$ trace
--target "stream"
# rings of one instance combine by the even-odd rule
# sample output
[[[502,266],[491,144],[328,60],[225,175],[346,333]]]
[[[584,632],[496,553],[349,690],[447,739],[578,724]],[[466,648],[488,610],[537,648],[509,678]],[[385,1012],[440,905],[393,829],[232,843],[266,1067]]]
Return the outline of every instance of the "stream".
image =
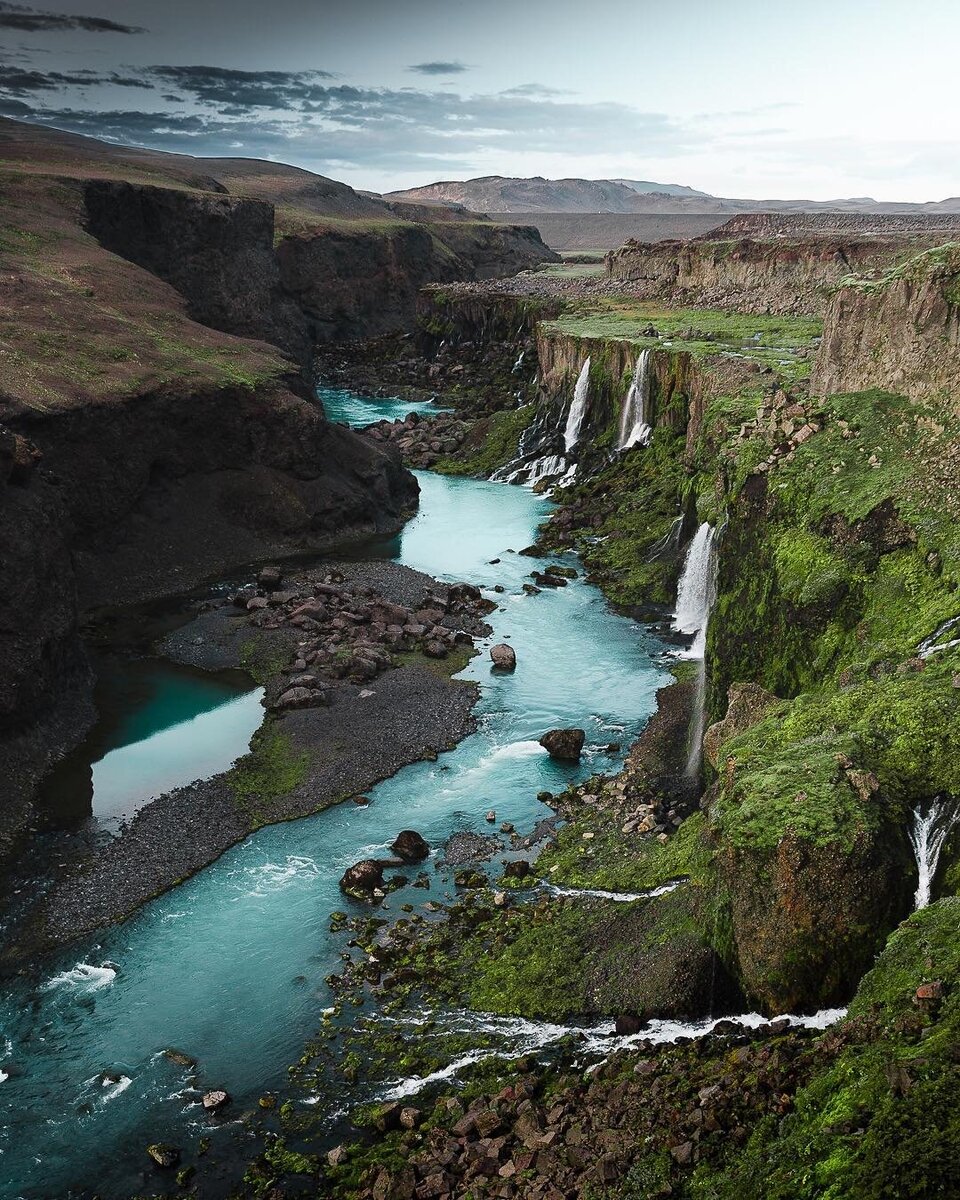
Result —
[[[125,1195],[144,1187],[152,1172],[144,1147],[159,1140],[187,1147],[200,1136],[229,1137],[233,1122],[208,1120],[187,1083],[195,1073],[201,1088],[225,1087],[233,1096],[232,1118],[250,1110],[265,1091],[281,1089],[306,1040],[317,1030],[331,998],[323,979],[339,968],[342,940],[328,932],[332,910],[367,911],[346,902],[337,885],[344,868],[361,858],[381,855],[401,828],[419,830],[436,851],[457,831],[491,832],[483,816],[490,808],[524,834],[550,812],[535,795],[620,766],[608,743],[631,744],[655,707],[655,692],[668,678],[659,665],[661,645],[645,628],[611,612],[598,590],[580,580],[564,588],[529,597],[521,590],[536,562],[515,552],[532,542],[550,502],[525,488],[420,473],[421,510],[397,538],[371,549],[370,557],[389,557],[443,579],[474,581],[499,605],[488,619],[495,632],[462,674],[481,683],[477,732],[435,761],[413,764],[371,790],[369,808],[345,804],[306,819],[260,830],[200,873],[144,907],[129,921],[40,964],[35,978],[9,988],[0,1000],[0,1197],[34,1199],[88,1194]],[[552,761],[536,741],[548,728],[578,724],[587,731],[587,752],[579,765]],[[320,392],[330,417],[358,423],[401,414],[347,393]],[[165,726],[162,758],[171,766],[197,746],[196,722],[191,718]],[[104,817],[136,807],[138,765],[114,788]],[[514,674],[492,674],[488,646],[507,638],[518,652]],[[409,888],[390,897],[389,909],[451,894],[437,875],[429,892]],[[170,1047],[198,1061],[195,1072],[163,1055]],[[114,737],[109,752],[123,754],[123,737]],[[232,742],[218,770],[239,753]],[[357,1101],[344,1084],[341,1105]],[[229,736],[249,737],[243,722]],[[130,726],[144,728],[131,711]]]

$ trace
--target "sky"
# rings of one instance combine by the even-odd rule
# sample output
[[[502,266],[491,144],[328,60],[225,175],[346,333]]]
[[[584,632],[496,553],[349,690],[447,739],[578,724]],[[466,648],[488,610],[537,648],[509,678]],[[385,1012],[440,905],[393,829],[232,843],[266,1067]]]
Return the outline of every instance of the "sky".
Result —
[[[760,0],[578,0],[55,0],[50,9],[0,1],[0,113],[121,142],[206,156],[260,157],[289,162],[376,192],[487,174],[626,178],[685,184],[717,195],[766,199],[859,197],[907,201],[937,200],[960,194],[960,147],[956,98],[960,5],[950,0],[806,0],[799,5]]]

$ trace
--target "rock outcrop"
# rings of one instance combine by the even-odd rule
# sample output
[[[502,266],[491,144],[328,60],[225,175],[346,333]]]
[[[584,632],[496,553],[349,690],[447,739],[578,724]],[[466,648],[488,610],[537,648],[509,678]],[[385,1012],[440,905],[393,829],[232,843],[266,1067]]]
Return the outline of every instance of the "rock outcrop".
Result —
[[[763,225],[745,236],[742,218],[736,218],[727,225],[693,240],[649,243],[630,241],[606,256],[608,277],[627,284],[650,298],[662,298],[681,303],[736,309],[741,312],[822,315],[826,310],[830,289],[852,274],[882,271],[920,250],[937,245],[947,235],[943,230],[902,230],[896,219],[871,218],[883,231],[891,221],[889,232],[863,231],[838,232],[829,223],[826,228],[794,229],[790,236]],[[960,225],[960,218],[947,218],[947,227]]]
[[[921,400],[941,401],[952,412],[958,412],[960,391],[960,242],[952,242],[920,254],[879,278],[852,280],[833,294],[826,310],[822,343],[814,365],[810,390],[821,396],[876,388]]]

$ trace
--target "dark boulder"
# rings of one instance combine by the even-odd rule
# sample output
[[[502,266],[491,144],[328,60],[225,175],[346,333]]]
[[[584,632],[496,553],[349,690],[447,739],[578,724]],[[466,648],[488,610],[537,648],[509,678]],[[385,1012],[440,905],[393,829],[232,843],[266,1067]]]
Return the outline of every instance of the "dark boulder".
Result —
[[[392,852],[401,860],[408,863],[421,862],[429,856],[430,850],[428,843],[418,832],[411,830],[404,830],[397,837],[391,846]]]
[[[506,671],[512,671],[516,669],[517,659],[515,651],[510,645],[502,643],[491,647],[490,654],[495,669]]]
[[[383,874],[384,864],[379,860],[367,859],[359,862],[348,868],[339,882],[340,889],[349,894],[359,893],[368,894],[384,886]]]
[[[576,761],[580,759],[585,740],[585,730],[576,728],[550,730],[540,738],[540,745],[547,750],[551,757],[566,761]]]

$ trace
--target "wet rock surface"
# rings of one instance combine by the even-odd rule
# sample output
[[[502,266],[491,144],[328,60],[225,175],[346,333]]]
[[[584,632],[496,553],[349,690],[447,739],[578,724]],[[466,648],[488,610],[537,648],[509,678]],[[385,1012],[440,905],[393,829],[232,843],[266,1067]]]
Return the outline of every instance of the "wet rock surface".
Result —
[[[540,745],[547,750],[551,757],[564,761],[579,761],[585,743],[586,735],[584,730],[576,728],[550,730],[540,738]]]

